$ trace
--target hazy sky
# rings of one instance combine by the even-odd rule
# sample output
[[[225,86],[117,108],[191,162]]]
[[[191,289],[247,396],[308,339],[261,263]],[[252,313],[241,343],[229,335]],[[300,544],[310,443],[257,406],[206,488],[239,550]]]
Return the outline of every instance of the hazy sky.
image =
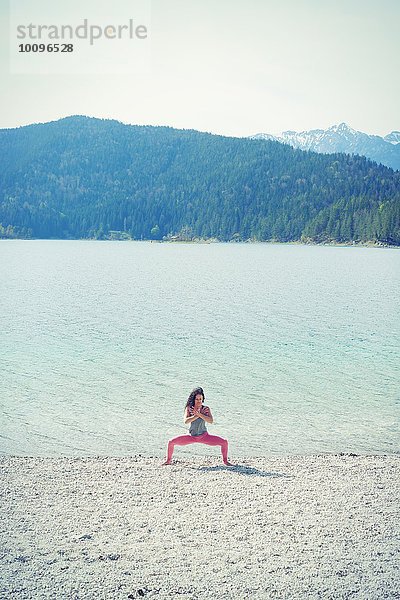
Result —
[[[240,136],[261,132],[277,133],[286,129],[301,130],[326,127],[345,121],[355,129],[382,135],[399,128],[400,66],[400,0],[148,0],[151,10],[148,39],[151,44],[151,65],[142,74],[11,74],[10,69],[8,3],[0,0],[0,15],[2,19],[0,67],[1,71],[0,127],[13,127],[29,123],[49,121],[73,114],[117,119],[126,123],[163,125]],[[84,17],[93,14],[93,4],[100,10],[111,7],[128,10],[133,6],[131,0],[80,0],[78,4]],[[61,18],[65,19],[72,1],[53,0]],[[29,5],[38,7],[48,0],[30,0]],[[21,11],[25,0],[20,0]]]

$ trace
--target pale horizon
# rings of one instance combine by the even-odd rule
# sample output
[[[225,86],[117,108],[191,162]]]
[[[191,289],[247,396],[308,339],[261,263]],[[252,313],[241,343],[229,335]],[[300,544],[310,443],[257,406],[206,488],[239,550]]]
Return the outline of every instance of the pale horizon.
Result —
[[[231,135],[219,132],[198,129],[194,127],[176,127],[167,123],[129,123],[114,117],[108,117],[84,114],[71,114],[69,115],[63,115],[56,119],[52,119],[45,121],[40,121],[29,123],[22,123],[15,126],[5,127],[1,127],[2,130],[9,129],[15,129],[32,125],[39,125],[54,122],[71,117],[81,117],[110,120],[114,120],[120,122],[125,125],[134,126],[170,127],[179,130],[191,130],[226,137],[244,138],[261,133],[271,134],[277,136],[289,130],[286,129],[281,131],[258,131],[244,135]],[[339,125],[344,122],[340,122],[334,123],[325,128],[319,127],[314,127],[308,130],[295,130],[297,134],[307,131],[325,129]],[[398,130],[394,129],[388,131],[382,135],[377,133],[355,130],[370,135],[376,135],[382,137]],[[356,129],[349,123],[345,123],[349,128]]]

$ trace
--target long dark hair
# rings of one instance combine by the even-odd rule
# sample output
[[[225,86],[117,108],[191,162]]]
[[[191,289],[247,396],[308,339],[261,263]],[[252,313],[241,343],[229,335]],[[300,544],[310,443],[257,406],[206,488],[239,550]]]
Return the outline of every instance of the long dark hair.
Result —
[[[203,402],[204,404],[205,397],[203,389],[200,387],[196,387],[198,388],[193,389],[188,398],[186,403],[185,408],[189,407],[193,407],[195,404],[195,398],[197,394],[201,394],[203,397]]]

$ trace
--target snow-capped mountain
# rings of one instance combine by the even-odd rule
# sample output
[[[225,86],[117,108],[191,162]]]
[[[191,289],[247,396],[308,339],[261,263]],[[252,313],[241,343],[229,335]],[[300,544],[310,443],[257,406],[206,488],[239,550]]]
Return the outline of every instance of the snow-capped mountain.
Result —
[[[400,143],[400,132],[398,131],[392,131],[391,133],[387,135],[383,138],[384,140],[393,144],[397,144]]]
[[[322,153],[334,153],[339,152],[362,155],[376,162],[400,171],[400,131],[393,131],[384,137],[376,135],[370,135],[353,129],[344,123],[325,129],[317,129],[299,132],[293,131],[285,131],[277,136],[266,133],[261,133],[251,136],[251,139],[260,139],[275,140],[303,150],[310,150]]]

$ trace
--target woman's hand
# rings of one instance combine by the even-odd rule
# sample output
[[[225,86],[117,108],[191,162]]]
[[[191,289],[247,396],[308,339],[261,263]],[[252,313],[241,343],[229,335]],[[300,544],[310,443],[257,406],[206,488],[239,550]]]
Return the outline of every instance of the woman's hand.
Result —
[[[206,418],[204,418],[208,416],[208,413],[206,412],[202,412],[195,409],[193,409],[193,415],[202,418],[204,420],[206,420]]]
[[[205,416],[204,413],[201,412],[201,409],[200,411],[194,408],[193,408],[191,412],[192,415],[197,417],[199,418],[203,418],[203,420],[205,420],[204,417]]]

